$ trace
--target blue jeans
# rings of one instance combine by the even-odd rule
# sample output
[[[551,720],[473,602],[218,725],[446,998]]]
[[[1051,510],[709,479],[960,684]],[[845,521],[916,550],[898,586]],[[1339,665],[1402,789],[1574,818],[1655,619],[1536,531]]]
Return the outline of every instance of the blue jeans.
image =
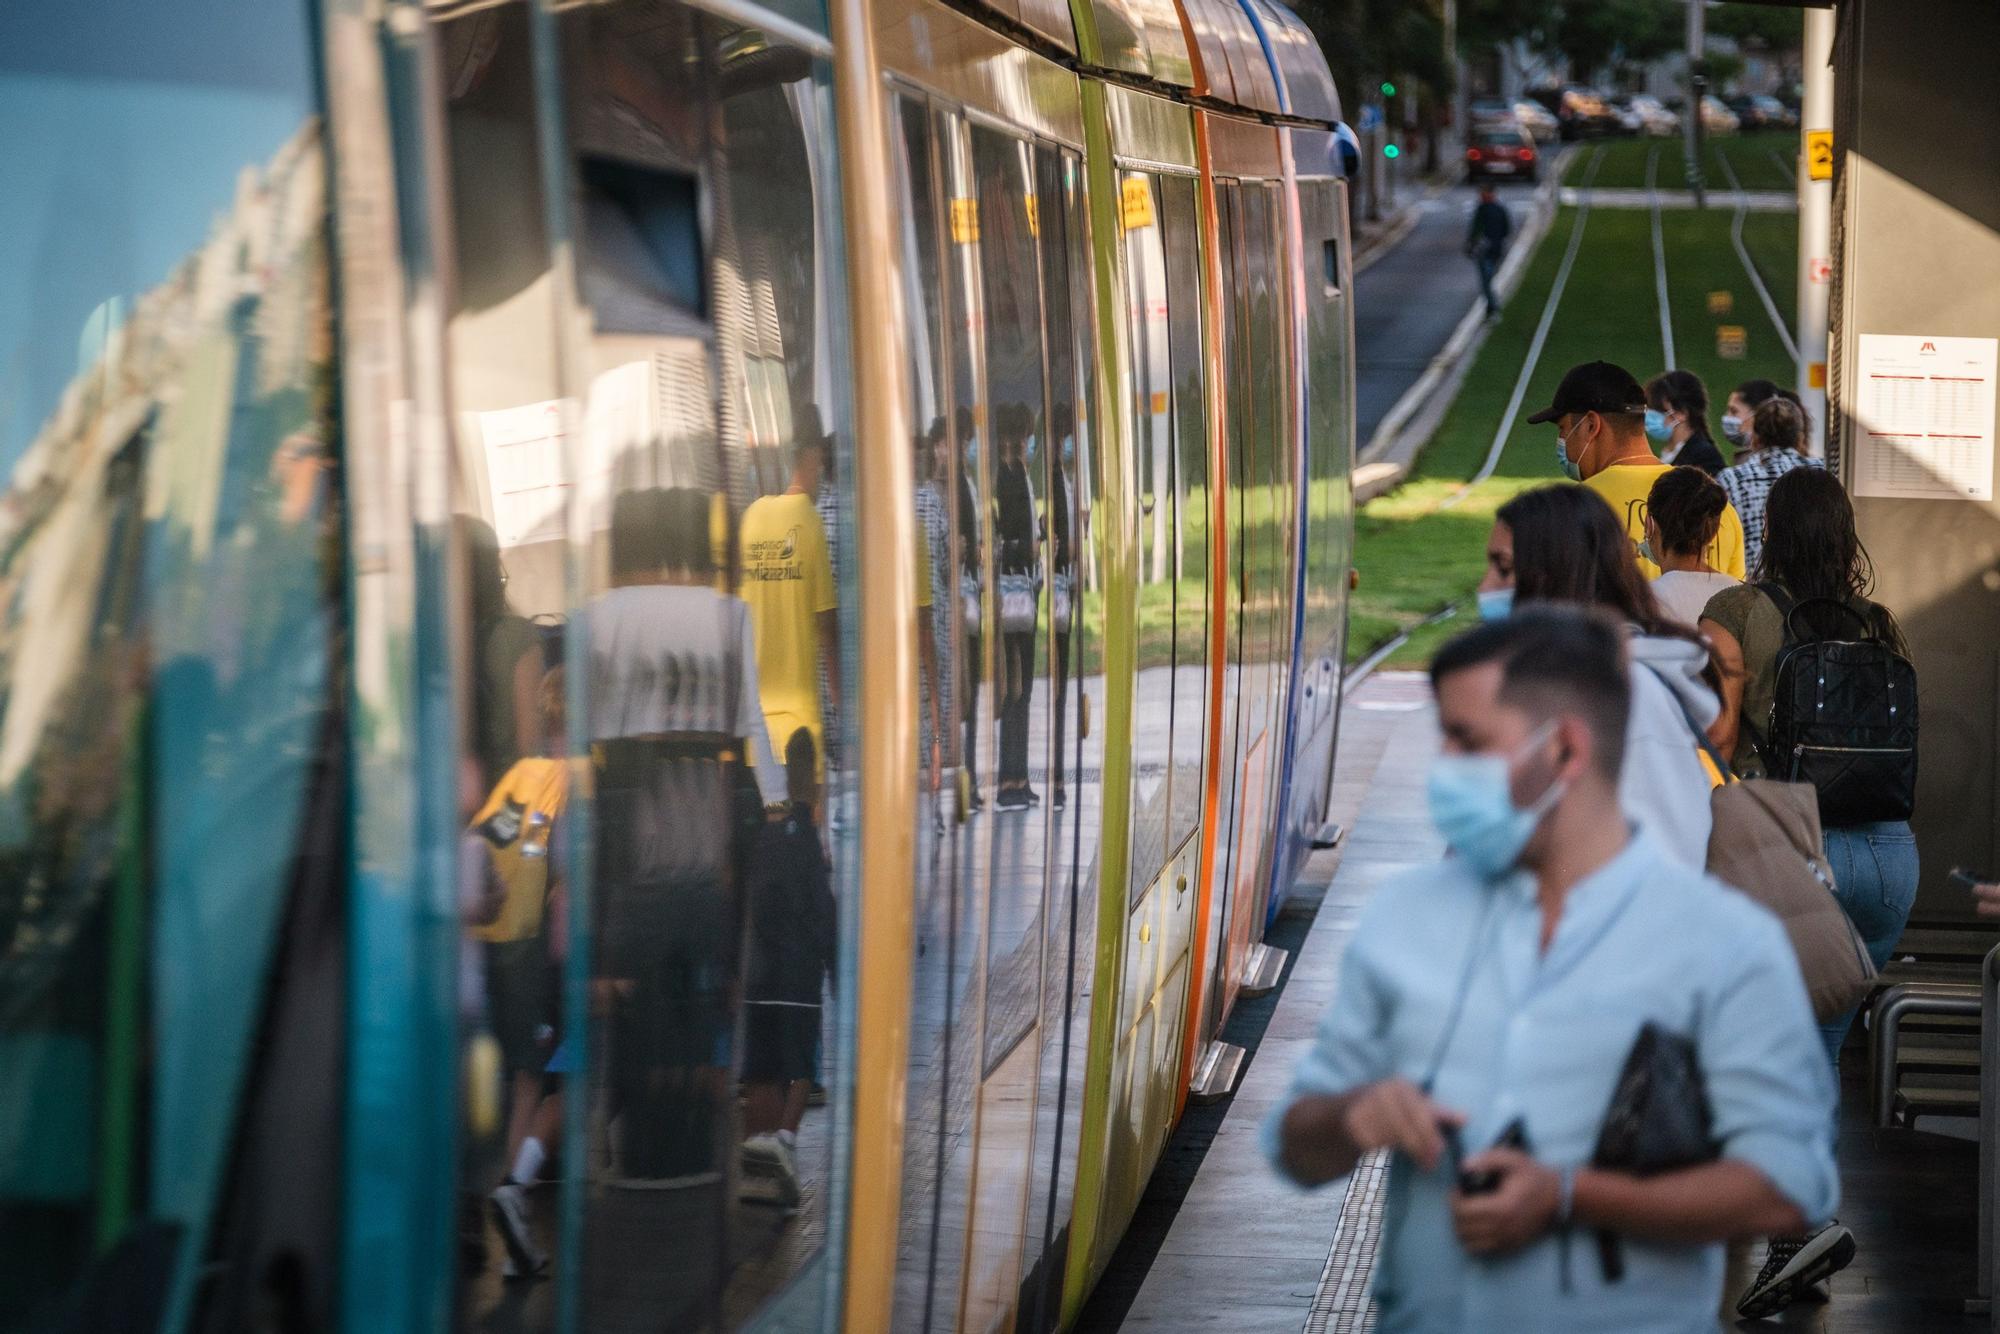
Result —
[[[1489,314],[1498,312],[1499,304],[1493,283],[1501,262],[1500,254],[1482,247],[1474,254],[1486,309]]]
[[[1877,969],[1885,965],[1907,922],[1917,891],[1920,864],[1914,837],[1907,822],[1895,821],[1825,829],[1822,843],[1835,880],[1837,898],[1862,938]],[[1831,1060],[1837,1070],[1840,1048],[1857,1012],[1852,1010],[1819,1026]]]

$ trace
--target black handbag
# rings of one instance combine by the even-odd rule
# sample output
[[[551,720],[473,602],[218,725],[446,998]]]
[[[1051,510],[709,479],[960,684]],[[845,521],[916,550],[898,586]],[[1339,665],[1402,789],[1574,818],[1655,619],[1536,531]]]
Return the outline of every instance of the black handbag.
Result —
[[[1591,1160],[1592,1167],[1645,1176],[1703,1164],[1720,1158],[1720,1146],[1712,1135],[1712,1114],[1693,1039],[1648,1021],[1641,1029],[1618,1077]],[[1606,1282],[1618,1282],[1623,1276],[1622,1248],[1618,1235],[1602,1228],[1596,1232],[1600,1262]]]

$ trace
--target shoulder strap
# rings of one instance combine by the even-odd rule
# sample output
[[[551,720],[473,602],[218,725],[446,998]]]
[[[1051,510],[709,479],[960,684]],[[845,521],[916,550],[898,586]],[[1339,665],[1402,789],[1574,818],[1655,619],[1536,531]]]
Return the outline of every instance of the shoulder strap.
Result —
[[[1703,729],[1692,716],[1685,701],[1661,672],[1649,662],[1641,665],[1659,681],[1673,699],[1698,746],[1712,761],[1725,784],[1736,781],[1731,764],[1723,758]]]

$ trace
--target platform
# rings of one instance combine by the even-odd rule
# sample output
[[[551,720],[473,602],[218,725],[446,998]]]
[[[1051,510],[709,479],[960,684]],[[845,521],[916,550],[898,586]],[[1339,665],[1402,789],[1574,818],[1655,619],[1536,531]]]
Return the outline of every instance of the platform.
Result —
[[[1379,1178],[1367,1162],[1348,1179],[1311,1192],[1294,1188],[1268,1168],[1258,1148],[1258,1125],[1279,1099],[1332,991],[1357,912],[1384,877],[1436,857],[1442,850],[1424,812],[1423,782],[1437,739],[1426,679],[1419,673],[1380,673],[1352,691],[1344,707],[1332,816],[1353,831],[1341,848],[1308,866],[1308,874],[1330,875],[1325,895],[1265,1033],[1206,1157],[1122,1324],[1129,1331],[1231,1330],[1254,1334],[1351,1334],[1374,1327],[1366,1292],[1379,1228]],[[1808,1329],[1857,1334],[1913,1334],[1988,1328],[1985,1318],[1964,1316],[1961,1302],[1973,1292],[1976,1145],[1935,1136],[1870,1128],[1865,1109],[1866,1052],[1856,1038],[1844,1063],[1842,1130],[1838,1147],[1843,1183],[1842,1217],[1861,1245],[1855,1264],[1834,1280],[1831,1302],[1800,1304],[1778,1320],[1742,1323],[1739,1329]]]

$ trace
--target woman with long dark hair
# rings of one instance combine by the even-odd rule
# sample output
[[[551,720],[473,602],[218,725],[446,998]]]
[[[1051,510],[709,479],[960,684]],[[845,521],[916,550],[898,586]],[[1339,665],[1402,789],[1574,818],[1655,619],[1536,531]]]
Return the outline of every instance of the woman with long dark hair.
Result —
[[[1703,762],[1691,727],[1708,727],[1718,712],[1710,654],[1693,630],[1664,617],[1635,560],[1631,541],[1611,508],[1586,486],[1556,485],[1525,491],[1498,509],[1487,546],[1487,571],[1478,591],[1482,616],[1507,615],[1513,606],[1537,601],[1574,603],[1602,608],[1628,624],[1632,702],[1619,785],[1621,807],[1634,823],[1651,831],[1674,856],[1695,869],[1704,868],[1711,823],[1709,796],[1713,782]]]
[[[1723,712],[1711,734],[1741,776],[1767,773],[1756,720],[1769,720],[1787,619],[1772,589],[1799,609],[1796,629],[1811,636],[1853,639],[1864,631],[1907,657],[1907,647],[1892,612],[1870,598],[1874,568],[1857,534],[1852,504],[1835,475],[1816,467],[1790,470],[1771,484],[1764,508],[1764,541],[1756,582],[1718,593],[1707,604],[1700,622],[1723,668]],[[1853,922],[1878,969],[1884,965],[1901,935],[1916,895],[1919,871],[1918,851],[1907,820],[1825,827],[1822,842],[1834,876],[1836,897]],[[1849,1263],[1855,1250],[1850,1232],[1835,1223],[1805,1237],[1772,1239],[1766,1265],[1739,1302],[1738,1313],[1761,1316],[1775,1313],[1808,1280]],[[1838,1068],[1840,1048],[1855,1016],[1852,1010],[1819,1026],[1829,1059]],[[1798,605],[1824,599],[1818,607]]]

